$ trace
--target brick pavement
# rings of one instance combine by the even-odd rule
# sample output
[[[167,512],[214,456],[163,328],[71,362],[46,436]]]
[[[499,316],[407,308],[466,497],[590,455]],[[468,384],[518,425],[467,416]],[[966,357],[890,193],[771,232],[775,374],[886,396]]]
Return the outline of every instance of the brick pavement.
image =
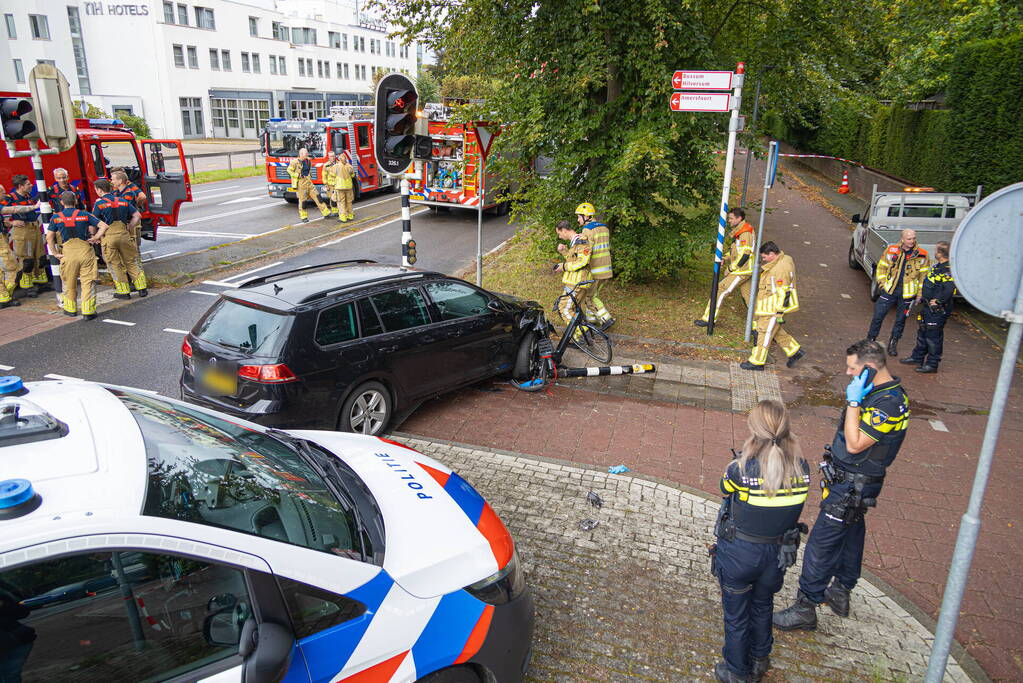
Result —
[[[625,464],[633,470],[713,492],[731,447],[740,445],[746,435],[745,416],[720,406],[643,398],[623,392],[605,394],[559,386],[548,394],[525,394],[509,388],[497,392],[469,389],[423,406],[401,427],[404,432],[601,466]],[[936,619],[961,515],[965,512],[998,368],[1000,350],[956,317],[947,326],[945,359],[938,375],[919,375],[895,364],[911,396],[913,414],[907,440],[889,476],[879,504],[869,515],[865,566],[904,595],[929,616]],[[792,371],[776,363],[782,395],[792,411],[794,426],[811,461],[833,436],[844,386],[844,348],[865,334],[871,313],[867,276],[846,266],[850,226],[819,203],[821,192],[792,176],[806,171],[785,164],[786,183],[772,189],[766,234],[795,258],[799,275],[801,311],[788,317],[788,328],[803,344],[809,356]],[[1017,495],[1023,475],[1018,465],[1023,454],[1023,382],[1018,373],[1009,400],[983,513],[980,537],[956,635],[994,680],[1023,680],[1023,586],[1014,576],[1023,564],[1023,540]],[[900,351],[910,351],[917,324],[910,322]],[[817,513],[816,494],[803,517],[809,523]],[[753,181],[762,177],[762,163],[754,163]],[[739,326],[741,321],[725,319],[722,324]],[[889,318],[881,333],[891,330]]]
[[[616,681],[687,681],[712,679],[711,667],[720,657],[722,631],[719,590],[709,571],[708,545],[720,498],[645,477],[612,475],[586,466],[404,437],[404,442],[457,470],[485,496],[512,531],[535,598],[537,618],[530,681]],[[766,679],[792,681],[921,680],[931,637],[927,629],[876,586],[864,580],[854,591],[854,619],[842,620],[828,612],[822,613],[818,630],[811,634],[778,634],[772,656],[774,668]],[[952,662],[946,681],[970,681],[958,664]],[[604,503],[599,510],[586,503],[589,490],[600,495]],[[600,523],[593,531],[580,530],[579,521],[594,518]],[[797,579],[795,571],[788,571],[786,596]]]

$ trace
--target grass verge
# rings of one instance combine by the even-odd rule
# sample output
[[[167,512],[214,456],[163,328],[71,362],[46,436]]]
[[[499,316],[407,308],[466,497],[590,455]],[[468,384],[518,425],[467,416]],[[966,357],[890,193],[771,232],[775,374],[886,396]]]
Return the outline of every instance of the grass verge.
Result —
[[[265,173],[265,168],[261,166],[249,166],[227,170],[200,171],[190,176],[191,183],[195,185],[231,179],[257,176]]]
[[[712,274],[712,257],[693,263],[678,280],[636,284],[624,284],[614,279],[605,289],[603,299],[617,322],[611,331],[618,334],[737,349],[748,348],[743,339],[746,309],[739,296],[733,294],[725,303],[713,336],[708,337],[705,329],[694,326],[693,321],[702,315],[709,293]],[[503,250],[485,257],[483,285],[488,289],[538,301],[547,309],[549,318],[557,324],[561,323],[560,316],[549,312],[553,301],[562,291],[561,274],[552,272],[552,266],[561,260],[556,253],[538,260],[532,253],[531,237],[528,228],[516,234]],[[474,280],[475,268],[465,276],[470,281]],[[734,360],[734,353],[727,358]]]

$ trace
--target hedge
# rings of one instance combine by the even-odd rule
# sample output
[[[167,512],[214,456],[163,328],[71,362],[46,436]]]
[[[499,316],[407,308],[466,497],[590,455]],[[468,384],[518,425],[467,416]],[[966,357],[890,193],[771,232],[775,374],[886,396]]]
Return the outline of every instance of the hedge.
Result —
[[[1023,73],[1023,35],[984,41],[968,44],[957,54],[952,71],[945,110],[916,110],[887,106],[850,95],[812,112],[803,112],[803,125],[788,125],[777,116],[765,117],[765,130],[803,150],[852,159],[910,181],[948,191],[972,192],[978,184],[984,185],[986,195],[999,188],[1023,180],[1023,81],[1018,75]]]

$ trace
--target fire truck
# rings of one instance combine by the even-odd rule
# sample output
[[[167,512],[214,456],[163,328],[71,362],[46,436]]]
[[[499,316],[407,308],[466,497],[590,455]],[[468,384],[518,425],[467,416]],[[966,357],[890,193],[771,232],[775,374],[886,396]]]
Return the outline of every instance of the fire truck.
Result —
[[[383,189],[397,190],[399,181],[379,171],[375,157],[374,144],[374,107],[343,107],[335,106],[330,109],[331,116],[314,119],[296,119],[270,118],[264,131],[262,144],[265,161],[269,196],[280,198],[292,203],[297,203],[297,194],[290,189],[291,179],[287,172],[288,164],[297,157],[300,148],[306,148],[311,162],[311,178],[321,198],[325,198],[327,193],[322,183],[323,167],[327,160],[327,152],[332,149],[339,157],[344,156],[351,162],[357,177],[353,187],[356,201],[366,192]]]
[[[140,210],[142,217],[142,238],[155,241],[159,225],[176,226],[181,203],[192,201],[190,183],[180,140],[140,140],[120,119],[76,119],[77,143],[64,153],[43,155],[44,176],[48,186],[54,183],[53,170],[60,167],[67,170],[70,181],[82,190],[89,208],[97,198],[92,185],[99,179],[109,179],[111,170],[123,168],[128,176],[148,197],[148,201]],[[24,173],[34,184],[35,178],[29,157],[10,158],[5,144],[0,144],[0,181],[10,193],[12,176]],[[27,140],[17,140],[16,150],[27,150],[29,145]],[[0,93],[1,97],[27,97],[25,93]]]
[[[412,182],[411,201],[416,204],[438,207],[459,207],[477,210],[482,201],[483,209],[496,213],[506,213],[509,207],[508,202],[498,202],[501,190],[495,177],[487,173],[481,192],[479,171],[480,157],[477,139],[471,128],[471,124],[457,124],[442,120],[429,120],[428,133],[432,141],[432,159],[423,163],[422,174]]]

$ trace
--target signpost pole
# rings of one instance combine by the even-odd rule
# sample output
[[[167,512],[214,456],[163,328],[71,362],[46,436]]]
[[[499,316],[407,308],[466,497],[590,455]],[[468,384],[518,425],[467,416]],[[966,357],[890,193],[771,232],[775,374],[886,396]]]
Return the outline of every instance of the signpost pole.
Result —
[[[722,196],[719,212],[717,237],[715,247],[715,257],[710,297],[707,331],[708,336],[713,335],[716,313],[716,302],[723,252],[730,185],[734,161],[734,155],[737,131],[739,126],[739,110],[741,106],[741,94],[744,75],[744,63],[739,62],[737,66],[730,113],[728,142],[725,165]]]
[[[478,170],[477,192],[479,200],[478,202],[477,223],[477,244],[476,267],[476,285],[482,288],[483,268],[483,237],[482,226],[483,206],[485,199],[484,187],[485,177],[484,170],[485,159],[481,152]]]
[[[763,192],[757,235],[753,252],[753,270],[750,282],[750,296],[747,303],[748,307],[744,339],[747,343],[751,339],[753,316],[755,305],[760,266],[759,252],[762,241],[765,214],[768,195],[768,191],[773,185],[776,174],[778,159],[778,141],[770,141],[768,163],[766,168]]]

